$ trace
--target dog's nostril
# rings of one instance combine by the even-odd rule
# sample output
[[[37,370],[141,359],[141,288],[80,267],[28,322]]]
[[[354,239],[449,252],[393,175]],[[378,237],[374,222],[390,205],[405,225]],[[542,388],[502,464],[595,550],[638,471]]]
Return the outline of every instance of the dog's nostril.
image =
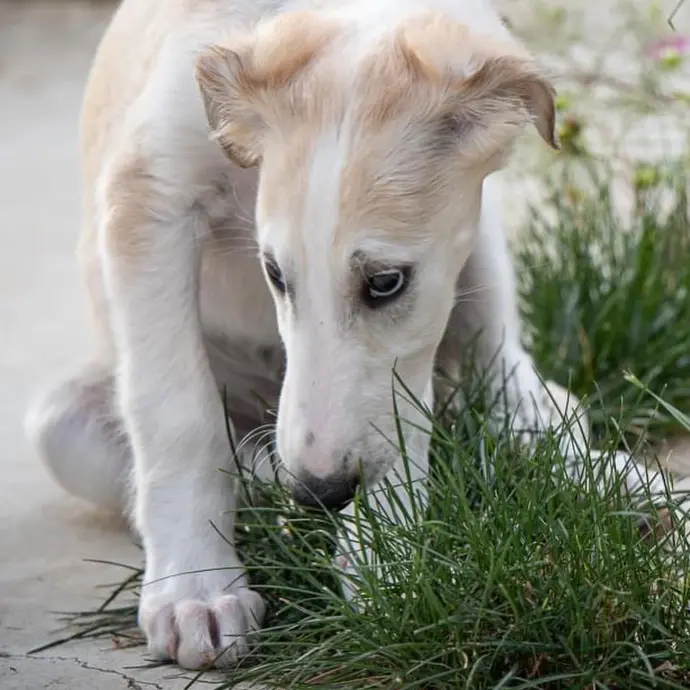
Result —
[[[325,478],[319,478],[307,473],[302,473],[294,482],[292,489],[292,495],[296,503],[306,507],[321,508],[336,512],[346,507],[353,499],[360,483],[359,474],[351,475],[340,474]]]

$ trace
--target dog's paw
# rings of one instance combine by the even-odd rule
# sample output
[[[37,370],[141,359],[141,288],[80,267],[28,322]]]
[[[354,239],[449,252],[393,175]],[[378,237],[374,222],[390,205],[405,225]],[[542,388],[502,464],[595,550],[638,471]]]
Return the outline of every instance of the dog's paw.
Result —
[[[261,625],[265,611],[265,604],[261,595],[245,587],[207,600],[175,597],[173,593],[157,593],[147,597],[144,588],[139,610],[139,623],[147,638],[149,651],[156,659],[175,662],[181,667],[194,670],[207,667],[223,668],[233,665],[248,651],[249,636]]]

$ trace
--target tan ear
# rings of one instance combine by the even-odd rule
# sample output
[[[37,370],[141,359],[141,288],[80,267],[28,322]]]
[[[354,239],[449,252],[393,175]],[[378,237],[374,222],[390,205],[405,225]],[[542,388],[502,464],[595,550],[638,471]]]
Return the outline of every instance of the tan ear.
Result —
[[[529,121],[534,123],[541,137],[551,146],[556,149],[554,89],[538,71],[521,46],[508,38],[498,40],[492,37],[473,34],[466,25],[449,21],[441,15],[430,14],[424,20],[418,21],[403,29],[398,38],[398,50],[408,70],[419,80],[436,85],[444,94],[443,99],[458,119],[458,128],[468,132],[472,125],[483,128],[488,135],[490,126],[494,127],[497,141],[501,138],[501,124],[504,134]]]
[[[219,141],[227,156],[240,167],[252,167],[258,164],[261,158],[260,139],[263,126],[261,118],[251,98],[251,85],[244,62],[247,59],[237,52],[218,46],[213,46],[197,60],[196,75],[213,138]]]
[[[251,167],[260,164],[262,153],[262,142],[270,114],[279,108],[281,99],[286,100],[286,93],[307,66],[334,36],[337,27],[308,12],[287,13],[260,26],[252,36],[229,47],[212,46],[197,59],[196,76],[201,92],[208,120],[214,136],[221,144],[227,155],[241,167]]]
[[[519,57],[505,57],[489,58],[467,81],[465,85],[467,99],[474,100],[477,115],[481,117],[483,111],[487,114],[500,115],[501,111],[508,117],[511,111],[523,110],[535,126],[539,134],[548,145],[555,149],[559,149],[555,132],[555,89],[538,71],[530,61]]]

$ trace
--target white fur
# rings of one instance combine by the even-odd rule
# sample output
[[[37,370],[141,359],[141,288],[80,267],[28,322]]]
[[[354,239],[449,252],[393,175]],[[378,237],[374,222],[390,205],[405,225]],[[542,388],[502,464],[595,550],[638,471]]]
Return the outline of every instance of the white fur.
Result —
[[[169,3],[158,0],[156,22],[169,22],[163,46],[152,62],[143,88],[113,128],[87,187],[86,223],[95,227],[95,240],[85,262],[97,266],[94,301],[107,324],[101,335],[110,345],[96,355],[98,376],[81,374],[34,405],[26,427],[59,481],[71,492],[102,504],[122,506],[128,468],[133,465],[134,519],[146,549],[146,570],[139,617],[153,654],[190,668],[231,663],[247,650],[247,634],[261,622],[264,604],[250,588],[232,542],[236,490],[219,389],[228,388],[230,409],[242,438],[272,419],[261,415],[279,399],[278,444],[288,475],[306,470],[320,478],[336,474],[346,452],[362,460],[368,485],[402,471],[392,414],[392,362],[397,362],[403,380],[430,410],[433,405],[432,369],[439,344],[448,362],[481,330],[479,357],[493,365],[496,382],[504,371],[515,371],[506,413],[530,430],[560,422],[521,343],[513,275],[492,177],[484,182],[484,205],[457,190],[458,227],[446,228],[453,243],[428,240],[408,245],[371,232],[354,234],[335,251],[340,172],[352,149],[346,133],[332,133],[316,146],[298,233],[291,218],[271,216],[262,206],[263,191],[259,188],[256,240],[253,235],[254,172],[235,169],[211,140],[194,76],[195,55],[230,29],[251,29],[260,18],[290,7],[323,7],[352,21],[350,53],[342,58],[354,64],[389,27],[420,10],[441,9],[478,32],[507,40],[507,32],[489,3],[482,0],[354,0],[292,3],[246,0]],[[420,288],[418,303],[403,324],[394,327],[373,317],[344,328],[341,311],[348,257],[356,248],[389,260],[415,260]],[[148,237],[146,251],[133,258],[113,250],[113,230],[128,222],[132,199],[123,192],[123,173],[134,157],[145,162],[154,179],[139,233]],[[423,497],[428,447],[425,416],[400,397],[401,414],[410,422],[404,434],[415,482]],[[295,306],[271,296],[256,256],[267,248],[297,276]],[[121,26],[143,0],[125,0],[119,21]],[[116,390],[95,406],[89,392],[94,386],[101,392]],[[110,79],[107,65],[95,73],[97,82]],[[456,290],[472,293],[472,299],[455,303]],[[343,535],[343,554],[358,549]],[[281,339],[288,355],[283,383]],[[121,442],[115,443],[108,431],[114,424]],[[252,456],[252,443],[246,441],[244,456]],[[338,562],[351,572],[353,559]],[[571,444],[564,449],[580,464]],[[273,472],[264,460],[261,474]],[[214,640],[212,616],[220,634]]]

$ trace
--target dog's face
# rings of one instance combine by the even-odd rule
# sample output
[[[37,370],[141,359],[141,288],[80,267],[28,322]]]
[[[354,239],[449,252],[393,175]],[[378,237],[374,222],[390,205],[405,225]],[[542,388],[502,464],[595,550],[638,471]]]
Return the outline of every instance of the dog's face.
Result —
[[[287,15],[261,28],[247,44],[232,51],[216,48],[200,59],[198,74],[210,121],[226,153],[240,165],[260,165],[256,218],[262,263],[275,299],[279,327],[288,358],[278,415],[278,448],[301,500],[336,508],[349,500],[358,481],[373,485],[400,459],[400,431],[412,463],[428,452],[427,420],[422,407],[431,408],[433,363],[454,303],[456,279],[471,252],[476,232],[484,177],[498,167],[523,124],[533,119],[543,137],[553,144],[553,103],[551,89],[539,78],[526,58],[472,38],[467,29],[439,17],[423,17],[361,50],[341,27],[312,15]],[[349,50],[355,65],[346,64]]]

